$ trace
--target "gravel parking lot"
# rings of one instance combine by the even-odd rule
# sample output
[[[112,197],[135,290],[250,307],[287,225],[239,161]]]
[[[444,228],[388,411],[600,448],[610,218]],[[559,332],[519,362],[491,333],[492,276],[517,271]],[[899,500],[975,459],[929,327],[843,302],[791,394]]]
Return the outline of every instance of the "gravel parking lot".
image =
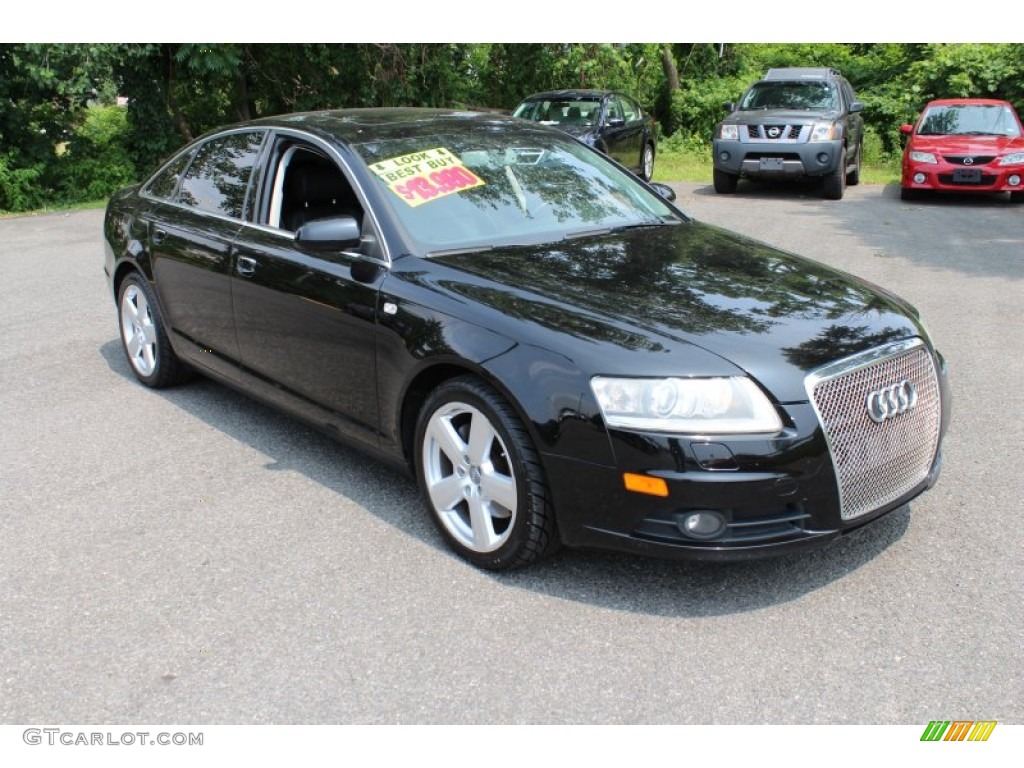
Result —
[[[905,204],[894,187],[858,186],[839,202],[822,201],[814,188],[743,185],[735,196],[716,196],[708,185],[678,184],[679,205],[695,216],[836,266],[894,290],[918,306],[952,371],[954,418],[940,484],[910,507],[817,553],[746,564],[687,564],[572,550],[527,571],[498,576],[477,571],[448,553],[428,520],[412,481],[229,389],[205,380],[159,393],[135,384],[123,356],[102,270],[101,210],[0,220],[0,521],[0,723],[924,723],[937,718],[1024,723],[1024,553],[1022,543],[1024,368],[1024,207],[999,199],[946,198]]]

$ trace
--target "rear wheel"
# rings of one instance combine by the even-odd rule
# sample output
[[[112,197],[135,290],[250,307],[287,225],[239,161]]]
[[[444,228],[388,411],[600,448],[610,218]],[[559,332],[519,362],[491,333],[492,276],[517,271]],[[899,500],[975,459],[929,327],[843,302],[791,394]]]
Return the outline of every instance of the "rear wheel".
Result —
[[[170,345],[159,309],[146,279],[137,272],[133,272],[124,279],[120,286],[118,303],[122,346],[133,373],[139,381],[149,387],[160,388],[174,385],[187,378],[188,369],[177,357]]]
[[[731,194],[735,192],[738,184],[738,176],[718,169],[713,169],[713,181],[715,192],[719,194]]]
[[[644,145],[641,163],[641,178],[646,181],[650,181],[653,175],[654,159],[655,155],[653,146],[649,143]]]
[[[526,566],[558,548],[554,514],[544,473],[529,435],[508,403],[493,389],[475,377],[464,376],[442,383],[428,398],[419,415],[415,445],[419,485],[432,518],[448,545],[463,558],[484,569],[501,570]]]
[[[862,153],[863,149],[862,144],[858,144],[856,152],[855,162],[853,170],[847,173],[846,181],[848,186],[854,186],[858,185],[860,181],[862,161]]]

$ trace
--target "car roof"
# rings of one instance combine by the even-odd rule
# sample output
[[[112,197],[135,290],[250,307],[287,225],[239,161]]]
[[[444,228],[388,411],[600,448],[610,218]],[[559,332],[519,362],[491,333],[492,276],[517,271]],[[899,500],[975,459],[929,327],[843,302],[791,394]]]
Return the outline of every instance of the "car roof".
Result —
[[[616,92],[604,90],[584,89],[564,89],[560,90],[549,91],[532,94],[522,101],[540,100],[545,99],[573,100],[586,99],[599,99]]]
[[[793,67],[791,68],[772,68],[768,70],[763,79],[764,80],[836,80],[842,77],[840,70],[829,68],[801,68]]]
[[[1012,106],[1008,101],[996,99],[984,98],[947,98],[933,100],[927,103],[925,107],[938,106],[971,105],[992,106]]]
[[[227,130],[236,130],[251,127],[294,129],[308,132],[330,141],[358,144],[368,140],[418,137],[429,138],[446,131],[465,131],[480,127],[494,128],[499,125],[509,131],[523,134],[544,129],[504,114],[425,108],[358,108],[287,114],[268,117],[223,127],[206,135],[212,135]]]

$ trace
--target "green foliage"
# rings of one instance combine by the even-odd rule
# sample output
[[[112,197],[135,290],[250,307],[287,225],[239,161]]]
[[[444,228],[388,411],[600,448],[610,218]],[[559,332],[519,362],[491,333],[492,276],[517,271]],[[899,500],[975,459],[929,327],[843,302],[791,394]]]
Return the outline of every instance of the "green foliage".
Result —
[[[0,155],[0,211],[25,211],[40,207],[45,204],[47,197],[38,182],[43,172],[42,163],[26,167],[18,167],[7,157]]]
[[[57,199],[62,203],[72,203],[105,198],[121,187],[131,183],[135,176],[132,159],[125,145],[128,134],[127,109],[115,106],[97,106],[89,109],[84,122],[66,146],[49,171]]]

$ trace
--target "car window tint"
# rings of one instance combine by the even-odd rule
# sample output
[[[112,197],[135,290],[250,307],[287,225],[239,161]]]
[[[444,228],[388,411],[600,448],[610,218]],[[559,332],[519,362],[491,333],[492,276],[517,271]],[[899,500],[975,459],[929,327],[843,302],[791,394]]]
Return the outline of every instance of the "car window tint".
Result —
[[[622,107],[624,117],[628,123],[639,119],[639,110],[636,104],[630,99],[626,97],[621,97],[620,100]]]
[[[610,119],[614,118],[625,119],[621,103],[617,97],[611,97],[608,101],[608,118]]]
[[[162,199],[170,199],[177,189],[179,179],[192,156],[192,152],[185,152],[173,161],[148,184],[144,192],[150,196]]]
[[[236,133],[212,140],[200,148],[182,183],[177,199],[182,204],[202,210],[223,214],[237,218],[242,217],[250,175],[263,138],[263,132]]]

